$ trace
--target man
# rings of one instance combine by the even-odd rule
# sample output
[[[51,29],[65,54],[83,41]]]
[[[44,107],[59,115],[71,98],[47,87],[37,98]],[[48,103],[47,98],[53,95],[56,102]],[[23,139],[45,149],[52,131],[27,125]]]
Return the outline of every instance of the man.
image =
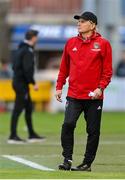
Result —
[[[63,151],[64,160],[63,164],[58,165],[60,170],[86,171],[91,171],[91,165],[95,158],[99,141],[100,129],[101,117],[103,102],[103,92],[109,83],[111,79],[112,73],[112,53],[110,43],[105,39],[98,33],[96,31],[97,19],[96,15],[91,12],[85,12],[80,16],[77,15],[73,17],[78,20],[78,36],[73,38],[69,39],[65,46],[60,67],[56,88],[56,99],[61,103],[62,88],[66,81],[66,78],[69,77],[69,85],[66,105],[65,116],[64,122],[62,127],[61,140]],[[72,158],[74,142],[74,130],[76,126],[76,123],[79,117],[83,111],[86,122],[86,128],[88,135],[86,149],[83,161],[80,165],[74,168],[71,168],[72,162]]]
[[[116,76],[121,78],[125,78],[125,49],[123,52],[122,50],[122,55],[120,60],[117,66],[116,71]]]
[[[14,73],[13,78],[13,88],[16,94],[16,98],[14,108],[12,113],[11,122],[11,132],[10,136],[8,140],[8,143],[21,143],[25,142],[17,135],[17,126],[19,117],[22,111],[25,110],[25,116],[26,124],[28,129],[29,135],[28,142],[33,142],[44,139],[44,137],[40,137],[40,136],[36,134],[33,128],[32,119],[32,102],[30,97],[29,88],[29,84],[33,84],[35,92],[36,91],[38,90],[38,86],[35,81],[33,75],[34,77],[34,47],[37,41],[38,31],[34,30],[28,30],[25,35],[25,39],[19,46],[16,52],[13,63],[13,69]]]

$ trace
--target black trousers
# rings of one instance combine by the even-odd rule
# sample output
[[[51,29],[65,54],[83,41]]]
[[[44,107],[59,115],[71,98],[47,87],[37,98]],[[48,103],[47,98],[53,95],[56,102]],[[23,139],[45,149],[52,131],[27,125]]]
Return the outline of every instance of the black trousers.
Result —
[[[87,139],[86,150],[84,156],[83,163],[90,165],[92,165],[91,164],[95,158],[98,146],[100,133],[100,129],[101,117],[102,112],[103,100],[79,100],[68,97],[67,98],[65,114],[65,117],[64,122],[62,126],[61,138],[61,142],[63,150],[62,156],[63,155],[65,159],[69,159],[72,160],[73,151],[74,141],[74,130],[76,126],[77,121],[81,113],[84,112],[84,116],[86,121],[86,130],[88,135]]]
[[[25,116],[26,124],[28,129],[29,135],[30,136],[35,133],[34,132],[32,122],[32,102],[30,97],[29,90],[28,86],[22,83],[18,84],[17,83],[13,83],[13,88],[16,94],[16,97],[14,107],[11,118],[11,134],[10,136],[12,137],[17,135],[17,128],[19,117],[23,110],[25,110]]]

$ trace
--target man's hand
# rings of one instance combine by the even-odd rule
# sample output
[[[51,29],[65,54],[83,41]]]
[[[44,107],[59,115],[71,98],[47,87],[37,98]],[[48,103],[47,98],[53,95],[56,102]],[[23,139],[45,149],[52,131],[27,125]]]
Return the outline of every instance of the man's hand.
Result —
[[[62,90],[57,90],[55,96],[57,100],[57,101],[62,102],[61,95],[62,97]]]
[[[38,84],[35,84],[33,88],[34,88],[35,91],[38,91],[39,89],[39,88]]]
[[[102,90],[99,88],[98,88],[93,91],[94,95],[92,98],[93,99],[99,99],[99,98],[102,94]]]

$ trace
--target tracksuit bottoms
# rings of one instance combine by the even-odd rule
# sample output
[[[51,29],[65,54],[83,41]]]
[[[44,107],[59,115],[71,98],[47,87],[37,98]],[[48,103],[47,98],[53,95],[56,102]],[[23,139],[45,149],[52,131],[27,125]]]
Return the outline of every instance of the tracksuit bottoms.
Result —
[[[74,132],[76,125],[78,119],[81,113],[84,112],[84,116],[86,123],[86,131],[88,135],[87,140],[86,148],[84,156],[83,161],[84,164],[91,165],[93,161],[95,158],[99,142],[100,131],[101,117],[102,112],[103,100],[82,100],[76,99],[69,97],[67,97],[64,122],[62,126],[61,138],[61,142],[63,150],[62,155],[63,155],[65,160],[72,160],[73,151],[74,143]]]
[[[24,85],[20,83],[18,84],[13,83],[13,88],[16,94],[16,97],[14,107],[11,118],[11,130],[10,128],[11,132],[10,137],[12,138],[16,136],[17,136],[17,128],[19,117],[24,109],[25,111],[25,119],[28,130],[29,136],[32,136],[34,133],[32,121],[32,102],[31,100],[28,86],[24,86]]]

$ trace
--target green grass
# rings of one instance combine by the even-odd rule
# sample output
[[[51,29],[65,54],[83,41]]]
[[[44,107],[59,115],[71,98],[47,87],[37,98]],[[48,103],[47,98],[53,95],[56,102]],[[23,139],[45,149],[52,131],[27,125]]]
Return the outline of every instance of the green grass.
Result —
[[[100,144],[98,151],[97,156],[92,166],[92,172],[62,172],[57,169],[58,165],[63,159],[61,155],[60,136],[61,125],[62,125],[64,115],[62,113],[54,114],[44,113],[34,113],[34,122],[35,128],[39,134],[44,135],[48,138],[46,141],[42,143],[31,144],[21,145],[9,145],[6,143],[9,133],[9,124],[10,114],[6,113],[0,114],[0,178],[3,179],[11,178],[16,179],[20,178],[24,179],[29,178],[40,179],[44,178],[59,179],[64,179],[80,178],[78,179],[91,178],[125,178],[125,113],[103,113],[101,133]],[[82,115],[79,119],[75,133],[75,137],[74,160],[73,165],[77,165],[82,161],[85,148],[86,139],[85,126],[85,122]],[[3,154],[12,155],[16,155],[26,159],[56,170],[55,172],[47,172],[33,169],[29,167],[10,160],[8,160],[2,157]],[[24,119],[23,114],[20,119],[18,131],[19,131],[19,135],[23,138],[27,138],[27,133],[25,127]]]

